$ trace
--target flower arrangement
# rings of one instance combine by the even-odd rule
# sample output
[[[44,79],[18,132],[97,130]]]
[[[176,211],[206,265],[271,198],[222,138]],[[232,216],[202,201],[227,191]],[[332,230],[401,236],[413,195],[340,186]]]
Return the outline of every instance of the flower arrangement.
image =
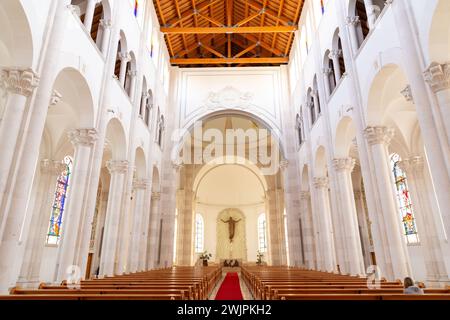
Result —
[[[199,258],[202,260],[207,261],[212,257],[212,254],[207,252],[208,251],[204,251],[200,256]]]
[[[258,251],[257,254],[257,265],[261,265],[263,261],[264,254],[262,252]]]

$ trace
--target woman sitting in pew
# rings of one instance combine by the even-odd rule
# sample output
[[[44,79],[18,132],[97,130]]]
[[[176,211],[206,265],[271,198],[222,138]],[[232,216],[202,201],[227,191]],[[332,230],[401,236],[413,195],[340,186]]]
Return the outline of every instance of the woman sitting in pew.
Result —
[[[406,277],[404,280],[404,294],[424,294],[424,291],[413,283],[415,282],[410,277]]]

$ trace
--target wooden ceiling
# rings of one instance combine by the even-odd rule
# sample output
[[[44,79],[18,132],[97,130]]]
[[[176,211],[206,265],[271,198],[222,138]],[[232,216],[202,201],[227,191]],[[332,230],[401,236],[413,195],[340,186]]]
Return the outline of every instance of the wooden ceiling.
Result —
[[[271,66],[289,63],[288,59],[303,6],[304,0],[153,0],[161,27],[161,32],[165,33],[165,39],[171,59],[171,64],[183,67],[266,66]]]

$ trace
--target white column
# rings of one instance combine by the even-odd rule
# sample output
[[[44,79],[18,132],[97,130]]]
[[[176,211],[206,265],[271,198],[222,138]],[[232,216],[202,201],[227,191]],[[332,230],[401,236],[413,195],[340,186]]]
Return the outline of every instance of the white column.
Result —
[[[394,135],[394,130],[390,128],[378,126],[380,127],[369,127],[365,129],[365,136],[369,144],[372,151],[373,163],[375,168],[376,182],[376,186],[378,190],[380,205],[382,210],[379,214],[383,218],[385,232],[388,240],[388,248],[386,248],[390,261],[386,261],[386,266],[389,270],[382,270],[382,273],[392,280],[397,279],[403,279],[410,274],[410,266],[408,257],[405,246],[405,242],[400,224],[400,218],[394,192],[394,184],[389,161],[388,147]]]
[[[321,271],[330,272],[338,271],[336,269],[335,248],[331,216],[331,212],[329,194],[329,185],[328,178],[324,177],[316,177],[314,180],[314,185],[317,197],[317,201],[320,209],[319,214],[319,226],[318,230],[321,246],[321,255],[322,260],[320,265]]]
[[[152,192],[151,201],[151,206],[150,221],[149,232],[148,236],[150,240],[149,239],[149,244],[147,249],[147,253],[148,265],[147,269],[152,269],[156,267],[157,263],[157,259],[159,240],[159,233],[160,211],[159,213],[160,206],[160,202],[161,194],[158,192]]]
[[[316,122],[319,117],[320,113],[321,115],[321,110],[319,110],[323,107],[319,104],[319,93],[318,89],[313,89],[311,93],[313,97],[315,108],[315,112]]]
[[[16,151],[16,145],[19,134],[26,105],[28,99],[32,94],[39,83],[39,77],[30,69],[4,68],[0,70],[0,86],[5,89],[8,95],[2,121],[0,123],[0,206],[1,206],[5,191],[14,155]],[[1,226],[4,224],[5,213],[0,211],[0,239],[2,232]]]
[[[131,61],[131,57],[129,53],[119,53],[119,57],[121,61],[120,72],[119,81],[122,87],[124,87],[125,83],[127,68],[127,64]]]
[[[143,193],[144,200],[143,201],[143,216],[142,221],[141,232],[139,242],[138,270],[139,271],[146,271],[148,267],[148,254],[147,250],[150,239],[149,231],[150,229],[150,223],[151,203],[151,199],[150,180],[142,180],[145,184],[145,189]]]
[[[133,70],[131,70],[128,73],[129,78],[130,76],[130,86],[128,94],[133,104],[136,96],[135,91],[135,90],[137,78],[137,71]]]
[[[357,31],[357,27],[360,22],[359,17],[360,16],[350,16],[346,18],[346,23],[348,27],[350,36],[351,45],[353,53],[354,54],[358,51],[359,47],[359,40]]]
[[[436,218],[431,205],[429,197],[429,193],[426,186],[424,172],[424,159],[420,156],[414,156],[399,163],[400,168],[406,173],[408,185],[411,193],[413,208],[413,212],[416,222],[419,239],[422,246],[427,274],[427,280],[431,282],[449,281],[445,266],[444,257],[437,227],[440,223]]]
[[[377,13],[376,7],[373,4],[373,0],[364,0],[365,8],[366,6],[366,11],[368,19],[368,22],[370,30],[372,30],[373,29],[378,16]]]
[[[84,21],[84,25],[86,29],[88,32],[89,33],[91,32],[92,26],[97,0],[88,0],[87,2],[87,6]]]
[[[142,92],[140,110],[141,110],[140,113],[141,118],[145,120],[146,116],[146,106],[148,102],[149,95],[148,92]]]
[[[332,72],[331,68],[324,68],[323,70],[323,74],[325,79],[324,84],[325,82],[325,90],[327,97],[330,97],[331,93],[335,89],[330,87],[330,77]]]
[[[425,80],[429,85],[431,89],[436,96],[438,102],[440,114],[441,118],[444,123],[445,128],[448,142],[450,145],[450,62],[448,62],[441,64],[434,62],[425,70],[424,74]]]
[[[75,149],[73,173],[70,182],[70,188],[67,200],[66,208],[64,213],[62,225],[62,232],[56,270],[57,274],[56,280],[59,281],[65,280],[68,275],[67,268],[76,264],[75,260],[78,249],[78,238],[80,235],[82,218],[83,214],[83,209],[86,197],[86,191],[90,169],[89,171],[89,166],[92,148],[97,138],[97,133],[96,129],[78,129],[73,131],[69,132],[68,136]]]
[[[337,49],[336,50],[332,50],[329,55],[329,58],[332,60],[334,69],[336,84],[337,85],[341,78],[342,74],[341,74],[339,58],[342,56],[342,51]]]
[[[370,225],[367,214],[365,203],[365,194],[361,191],[358,190],[354,192],[354,196],[357,213],[359,228],[360,226],[360,235],[362,243],[365,265],[366,269],[369,266],[374,264],[371,260],[370,252],[374,252],[372,240],[371,235]]]
[[[427,84],[424,79],[421,53],[421,49],[416,45],[418,42],[417,35],[413,32],[414,28],[411,20],[412,10],[410,1],[402,0],[397,0],[391,3],[391,9],[394,14],[394,20],[398,34],[398,38],[403,52],[402,58],[405,66],[404,71],[408,79],[417,113],[417,117],[424,143],[431,173],[437,196],[443,217],[446,233],[450,236],[450,198],[447,191],[450,190],[450,154],[449,141],[445,137],[445,129],[441,128],[444,114],[439,114],[439,111],[434,109],[434,106],[428,94]]]
[[[132,273],[139,271],[139,260],[141,252],[140,249],[141,248],[140,244],[143,239],[142,235],[147,233],[144,227],[144,212],[145,192],[148,185],[148,180],[135,180],[133,183],[133,188],[135,191],[135,200],[134,211],[132,217],[132,226],[130,234],[129,257],[129,265],[128,270]]]
[[[304,238],[305,260],[305,264],[308,269],[316,269],[316,251],[315,229],[313,223],[311,208],[310,204],[311,198],[309,192],[303,191],[300,195],[301,206],[302,218],[304,229],[303,240]]]
[[[344,231],[343,240],[346,244],[345,247],[347,251],[345,265],[345,272],[354,275],[361,275],[365,274],[364,269],[364,260],[363,260],[360,236],[356,209],[354,197],[351,173],[355,164],[355,160],[351,158],[344,158],[340,159],[334,159],[333,164],[336,176],[338,187],[337,191],[341,209],[340,218]]]
[[[108,51],[108,45],[111,33],[112,23],[112,21],[110,20],[106,20],[102,19],[100,20],[100,24],[101,26],[103,31],[102,35],[101,44],[101,51],[105,59],[107,57]]]
[[[107,209],[106,215],[105,228],[102,247],[102,253],[100,267],[100,275],[113,276],[116,262],[116,249],[118,244],[118,240],[120,227],[119,225],[121,213],[121,207],[125,178],[128,168],[128,161],[112,160],[107,162],[107,167],[111,175]]]
[[[26,244],[25,255],[22,264],[17,286],[22,287],[32,287],[37,288],[39,284],[40,269],[42,261],[42,255],[48,231],[49,222],[52,210],[52,206],[55,196],[55,190],[58,176],[62,173],[66,166],[62,161],[53,161],[45,159],[40,162],[40,180],[35,209],[35,213],[32,217],[31,225],[29,231],[29,235]]]

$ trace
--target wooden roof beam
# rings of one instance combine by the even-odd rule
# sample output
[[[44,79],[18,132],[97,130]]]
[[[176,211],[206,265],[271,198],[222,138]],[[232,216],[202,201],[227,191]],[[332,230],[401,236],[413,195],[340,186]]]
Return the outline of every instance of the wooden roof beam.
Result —
[[[207,0],[198,5],[195,9],[190,9],[185,11],[181,13],[181,17],[179,18],[174,18],[170,20],[166,23],[163,24],[166,26],[170,26],[174,27],[175,26],[181,22],[189,18],[203,10],[208,8],[224,0]]]
[[[254,37],[256,36],[246,34],[242,34],[243,37],[248,40],[254,42],[259,42],[260,46],[265,49],[269,51],[278,56],[283,56],[283,52],[280,50],[276,48],[272,48],[272,46],[262,41],[258,41],[258,38]]]
[[[210,64],[228,64],[226,65],[233,64],[284,64],[289,62],[289,59],[285,57],[263,57],[261,58],[198,58],[176,59],[173,58],[170,60],[172,65],[193,65],[197,64],[201,65]]]
[[[242,56],[248,52],[252,51],[254,49],[258,46],[259,46],[259,43],[256,43],[252,45],[247,47],[247,48],[235,55],[233,58],[238,58]]]
[[[259,11],[264,10],[264,13],[270,16],[283,24],[287,26],[291,26],[295,24],[295,23],[288,18],[282,15],[278,16],[278,12],[266,7],[258,1],[254,0],[238,0],[240,1],[247,4],[251,7]]]
[[[212,28],[204,27],[188,27],[184,28],[178,27],[161,27],[161,32],[165,34],[223,34],[235,34],[262,33],[286,33],[295,32],[298,28],[295,26],[264,26],[262,27],[256,26],[252,27],[210,27]]]

